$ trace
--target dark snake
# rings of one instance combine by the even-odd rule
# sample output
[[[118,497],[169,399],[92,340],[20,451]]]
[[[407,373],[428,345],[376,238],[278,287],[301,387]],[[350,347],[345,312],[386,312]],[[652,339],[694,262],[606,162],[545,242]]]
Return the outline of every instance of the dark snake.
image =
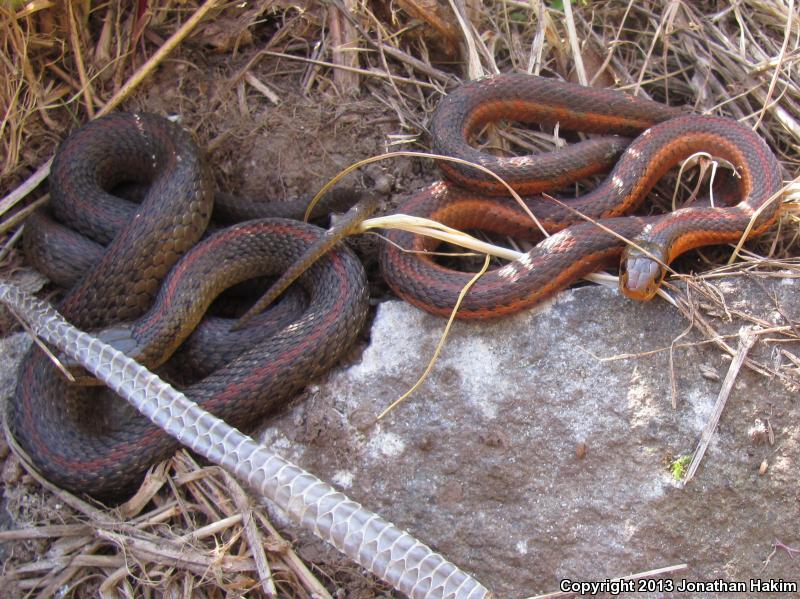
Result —
[[[94,246],[105,245],[88,272],[68,292],[57,308],[71,323],[86,330],[101,331],[100,336],[152,368],[160,366],[192,332],[215,297],[228,287],[252,277],[281,274],[324,232],[316,226],[285,219],[251,220],[217,231],[198,244],[212,213],[210,181],[202,156],[187,132],[163,118],[146,114],[113,114],[81,127],[63,142],[52,165],[50,209],[58,224],[42,215],[29,223],[37,255],[86,254]],[[43,475],[63,488],[104,498],[120,498],[131,492],[151,465],[173,453],[178,443],[105,389],[70,384],[39,348],[33,347],[23,359],[15,395],[9,403],[7,421],[12,435]],[[307,308],[289,325],[268,324],[269,332],[252,325],[235,334],[250,340],[220,364],[204,365],[206,377],[184,389],[187,395],[202,407],[236,427],[250,428],[266,413],[304,387],[310,379],[329,369],[358,336],[367,313],[366,280],[362,265],[348,249],[340,246],[301,276],[298,282],[308,296]],[[128,206],[107,191],[129,181],[148,183],[147,194],[140,205]],[[207,351],[207,336],[198,343]]]

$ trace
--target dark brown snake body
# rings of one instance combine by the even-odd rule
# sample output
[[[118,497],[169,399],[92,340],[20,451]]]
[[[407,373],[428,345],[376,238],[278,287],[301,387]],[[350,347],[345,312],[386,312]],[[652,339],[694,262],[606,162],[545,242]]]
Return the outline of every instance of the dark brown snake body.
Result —
[[[685,251],[705,245],[738,241],[753,219],[751,234],[760,233],[774,221],[780,204],[772,198],[782,186],[781,168],[767,145],[749,129],[730,119],[695,115],[613,90],[587,88],[526,75],[498,75],[464,85],[442,100],[431,122],[435,151],[473,161],[503,176],[519,193],[535,193],[555,189],[615,164],[613,170],[597,188],[581,197],[561,201],[652,254],[626,248],[626,243],[599,227],[582,220],[570,210],[544,197],[526,198],[526,204],[551,235],[519,259],[484,274],[468,291],[456,315],[461,318],[493,318],[539,304],[585,275],[610,264],[626,252],[620,281],[624,293],[639,300],[651,298],[664,275],[663,266]],[[441,167],[450,180],[437,182],[413,196],[398,212],[431,218],[458,229],[478,228],[525,239],[540,240],[540,230],[512,199],[487,197],[505,191],[496,181],[470,167],[442,162]],[[437,243],[402,231],[391,231],[380,255],[383,276],[398,295],[421,308],[439,314],[450,314],[461,291],[473,275],[442,267],[423,254],[434,249]],[[686,207],[660,217],[624,217],[642,203],[652,187],[666,172],[696,152],[706,152],[730,162],[737,168],[739,204],[720,207]],[[467,140],[485,124],[498,119],[554,124],[572,130],[637,136],[633,141],[616,137],[591,139],[548,155],[498,158],[471,148]],[[415,250],[422,253],[406,253],[398,248]]]
[[[51,210],[72,232],[48,228],[33,235],[39,242],[54,234],[59,242],[99,231],[92,244],[107,244],[98,262],[68,293],[58,308],[74,325],[91,330],[103,329],[99,335],[154,368],[163,362],[196,326],[209,304],[223,289],[251,277],[281,274],[324,232],[315,226],[284,219],[251,220],[219,231],[195,246],[209,219],[212,201],[206,170],[195,145],[186,133],[160,116],[115,114],[90,123],[70,136],[60,148],[51,171]],[[67,489],[106,498],[120,498],[131,491],[149,466],[173,452],[178,443],[105,389],[70,385],[38,348],[32,348],[23,360],[16,393],[9,405],[8,426],[15,439],[46,478]],[[187,396],[236,427],[251,427],[261,416],[334,364],[359,333],[367,313],[366,279],[360,263],[347,248],[338,248],[299,279],[310,300],[300,319],[265,338],[259,329],[240,332],[250,336],[250,346],[229,363],[186,389]],[[106,191],[127,180],[150,183],[147,195],[140,205],[121,209]]]

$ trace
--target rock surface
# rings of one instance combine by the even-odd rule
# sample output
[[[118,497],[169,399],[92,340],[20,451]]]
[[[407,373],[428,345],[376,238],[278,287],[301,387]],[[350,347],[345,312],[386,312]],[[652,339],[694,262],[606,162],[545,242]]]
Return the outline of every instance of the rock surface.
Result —
[[[693,452],[711,412],[731,361],[693,332],[681,337],[688,322],[664,301],[636,305],[608,289],[587,286],[565,292],[546,308],[490,323],[456,323],[436,366],[424,386],[377,425],[373,418],[416,381],[432,354],[445,322],[396,300],[381,304],[360,362],[309,390],[306,397],[272,423],[263,436],[267,444],[409,531],[473,574],[500,597],[523,597],[558,590],[560,580],[592,581],[685,563],[689,568],[675,580],[800,579],[800,565],[784,550],[773,551],[774,541],[800,548],[800,470],[800,407],[797,389],[744,368],[739,373],[711,443],[694,480],[683,488],[670,471],[670,462]],[[715,283],[728,305],[718,318],[706,316],[735,349],[742,321],[736,311],[760,316],[767,325],[781,326],[800,317],[799,284],[789,278],[773,283],[738,278]],[[769,345],[758,342],[749,355],[777,368],[800,354],[800,343]],[[673,372],[677,391],[677,410],[671,407],[670,346],[675,340]],[[774,445],[759,428],[768,421],[774,433]],[[601,360],[625,354],[633,357]]]
[[[688,322],[664,301],[635,304],[600,286],[568,290],[543,309],[488,323],[456,323],[429,378],[417,392],[376,425],[375,416],[414,383],[432,355],[445,322],[397,300],[379,305],[369,342],[355,365],[328,375],[269,423],[262,437],[267,444],[418,537],[473,574],[501,598],[519,598],[558,590],[560,580],[593,581],[684,563],[689,567],[675,579],[701,580],[800,579],[800,563],[773,542],[800,549],[800,405],[797,388],[742,368],[695,480],[683,488],[670,472],[670,462],[694,452],[731,361],[693,331],[682,337]],[[764,326],[784,326],[800,318],[799,283],[790,278],[758,281],[738,277],[715,283],[728,309],[704,307],[703,314],[734,348],[744,313],[763,320]],[[800,343],[757,343],[749,355],[776,370],[799,365]],[[337,551],[307,537],[299,549],[312,561],[343,563]],[[6,363],[16,362],[29,342],[22,333],[6,340]],[[677,409],[671,407],[670,346],[672,341]],[[4,396],[13,387],[13,370],[4,368]],[[775,435],[771,445],[765,430],[767,420]]]

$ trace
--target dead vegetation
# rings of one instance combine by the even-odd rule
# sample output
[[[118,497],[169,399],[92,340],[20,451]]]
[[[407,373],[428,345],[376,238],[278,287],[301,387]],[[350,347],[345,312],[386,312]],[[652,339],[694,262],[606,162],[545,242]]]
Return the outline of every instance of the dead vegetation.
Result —
[[[25,263],[17,246],[26,214],[48,199],[43,183],[55,146],[74,126],[120,106],[181,114],[211,152],[228,161],[241,141],[228,120],[268,111],[285,100],[286,90],[329,106],[368,99],[384,113],[374,122],[388,124],[380,140],[386,148],[426,147],[425,119],[442,94],[462,80],[494,72],[524,71],[596,85],[609,85],[702,112],[728,115],[754,128],[772,147],[784,167],[787,182],[782,220],[770,234],[740,252],[738,263],[727,265],[722,251],[701,254],[708,265],[704,276],[690,279],[691,293],[678,292],[678,303],[693,325],[731,356],[737,351],[714,332],[708,312],[727,313],[768,330],[781,358],[768,364],[744,360],[746,367],[800,386],[800,358],[782,348],[786,341],[799,338],[795,324],[777,328],[744,314],[731,314],[712,289],[717,276],[798,277],[798,224],[800,193],[800,14],[793,0],[693,3],[670,0],[589,2],[497,0],[493,2],[412,0],[366,2],[362,0],[241,2],[171,0],[86,2],[0,2],[0,103],[3,109],[0,140],[0,267],[8,274]],[[251,504],[235,483],[215,468],[201,468],[181,454],[166,466],[159,467],[134,500],[115,510],[103,510],[54,490],[40,489],[11,457],[5,461],[6,508],[25,529],[0,533],[3,588],[13,595],[37,597],[133,596],[330,596],[325,588],[342,590],[336,596],[374,596],[386,590],[342,566],[329,576],[303,564],[269,522],[261,506]],[[499,144],[526,149],[552,146],[539,132],[502,130]],[[152,90],[170,96],[160,105]],[[667,184],[660,195],[668,201],[672,189]]]

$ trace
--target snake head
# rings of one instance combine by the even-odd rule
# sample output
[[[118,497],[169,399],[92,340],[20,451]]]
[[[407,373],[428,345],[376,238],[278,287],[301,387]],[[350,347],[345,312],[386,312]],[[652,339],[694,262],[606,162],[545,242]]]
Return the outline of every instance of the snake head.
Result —
[[[644,252],[632,246],[627,246],[622,256],[619,280],[620,290],[629,298],[641,301],[647,301],[653,298],[662,282],[666,272],[663,248],[655,244],[643,243],[637,239],[637,245],[648,251]]]

